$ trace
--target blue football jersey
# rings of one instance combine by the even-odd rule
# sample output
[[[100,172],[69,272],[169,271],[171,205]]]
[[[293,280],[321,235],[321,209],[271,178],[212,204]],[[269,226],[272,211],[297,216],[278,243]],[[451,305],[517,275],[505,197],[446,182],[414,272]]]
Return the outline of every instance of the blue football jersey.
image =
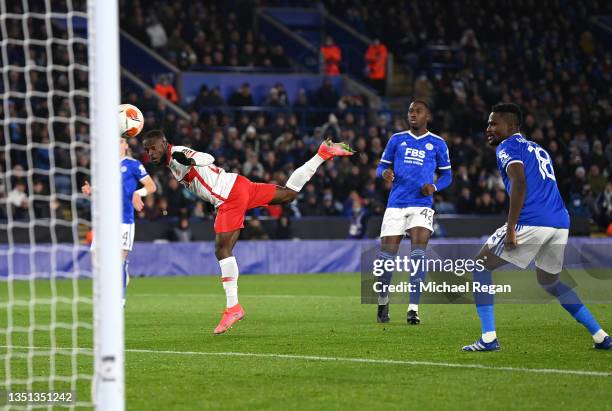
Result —
[[[517,224],[533,226],[542,226],[558,228],[569,228],[569,216],[557,186],[552,163],[550,156],[546,151],[536,143],[528,140],[520,134],[515,134],[502,142],[496,149],[497,164],[502,176],[506,191],[510,193],[511,184],[506,171],[509,164],[516,163],[523,163],[527,188],[525,201]]]
[[[133,193],[137,190],[139,182],[148,175],[147,171],[142,164],[138,160],[128,157],[124,157],[121,161],[122,187],[123,187],[123,224],[130,224],[134,223],[134,210],[132,202]]]
[[[425,184],[433,184],[436,169],[450,169],[451,167],[447,145],[442,138],[430,132],[420,136],[416,136],[410,131],[404,131],[391,136],[383,153],[381,162],[392,165],[395,177],[393,183],[387,206],[391,208],[418,207],[431,207],[433,203],[433,196],[422,196],[421,187]]]

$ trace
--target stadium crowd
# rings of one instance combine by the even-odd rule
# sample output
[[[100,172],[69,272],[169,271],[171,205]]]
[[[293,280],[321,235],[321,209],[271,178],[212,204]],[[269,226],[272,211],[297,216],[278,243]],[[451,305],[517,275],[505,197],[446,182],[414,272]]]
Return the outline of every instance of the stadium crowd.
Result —
[[[126,0],[121,2],[121,27],[143,43],[151,47],[182,70],[191,70],[195,71],[221,67],[233,66],[265,68],[278,70],[290,68],[290,63],[282,46],[270,44],[252,29],[254,3],[249,1],[195,2],[185,0],[168,2],[162,1],[146,2],[139,0]]]
[[[523,132],[548,150],[553,160],[557,181],[571,214],[589,216],[604,230],[612,220],[612,139],[610,93],[612,55],[589,30],[586,17],[599,7],[597,2],[569,3],[561,9],[558,2],[529,3],[530,11],[520,18],[502,19],[505,6],[479,3],[472,16],[455,22],[452,11],[460,2],[452,2],[452,7],[436,7],[446,12],[433,17],[433,4],[417,2],[410,4],[410,12],[400,10],[389,1],[388,7],[372,7],[364,13],[370,1],[325,2],[356,27],[381,27],[388,31],[370,34],[380,37],[396,55],[416,55],[414,96],[431,102],[434,117],[430,129],[443,137],[449,146],[454,178],[452,186],[435,195],[435,209],[440,213],[504,214],[508,201],[496,167],[494,150],[486,145],[484,131],[490,106],[499,101],[517,101],[525,110]],[[359,152],[356,156],[326,163],[304,189],[295,205],[253,211],[274,216],[342,215],[353,218],[383,212],[389,185],[375,177],[376,166],[390,135],[405,128],[405,112],[372,112],[363,96],[340,95],[328,81],[313,93],[302,92],[295,101],[290,101],[281,83],[274,86],[264,101],[253,101],[247,83],[225,101],[215,84],[206,85],[191,105],[182,107],[190,114],[189,120],[179,117],[148,92],[142,95],[124,90],[123,101],[139,106],[146,115],[145,129],[163,128],[172,143],[187,145],[215,156],[219,165],[255,180],[284,184],[289,174],[311,156],[325,136],[348,142]],[[11,191],[0,183],[2,202],[12,207],[14,218],[29,218],[32,204],[37,218],[53,213],[70,219],[72,210],[67,199],[47,197],[51,190],[67,196],[88,177],[87,126],[80,123],[71,131],[65,122],[54,121],[51,128],[43,122],[14,122],[0,130],[0,144],[10,138],[13,149],[0,152],[1,175],[10,163]],[[229,54],[233,43],[246,47],[252,37],[256,54],[262,43],[240,23],[246,17],[238,10],[234,25],[213,23],[220,10],[185,3],[185,8],[147,7],[147,17],[137,0],[124,2],[140,10],[139,25],[161,18],[164,26],[177,27],[176,37],[186,30],[193,39],[203,35],[213,54],[207,54],[208,46],[195,52],[200,64],[205,54],[214,59],[215,44]],[[148,196],[139,218],[153,220],[174,217],[212,218],[211,209],[173,180],[165,168],[151,168],[137,139],[129,141],[134,155],[146,164],[160,189],[156,196]],[[437,70],[429,63],[425,45],[450,45],[447,68]],[[56,116],[88,115],[85,101],[71,106],[68,100],[58,97],[52,108]],[[171,41],[160,50],[181,67],[182,52],[193,46],[182,41]],[[181,18],[200,14],[210,19],[203,32],[180,24]],[[24,98],[15,97],[7,104],[12,118],[26,118],[27,109]],[[26,82],[21,73],[11,71],[8,76],[10,90],[25,92]],[[33,105],[38,117],[50,116],[47,100],[42,99]],[[33,74],[32,83],[44,91],[48,77]],[[77,87],[86,87],[86,72],[75,71]],[[68,87],[67,79],[54,72],[54,87]],[[401,23],[396,25],[375,23],[390,17],[385,10]],[[45,173],[51,166],[62,171],[51,181]],[[33,56],[44,66],[45,52],[33,49]],[[20,145],[39,143],[30,156]],[[261,106],[259,111],[241,112],[239,106]],[[224,53],[219,61],[230,65],[237,63]],[[18,36],[19,27],[9,25],[9,35]],[[82,49],[76,56],[77,61],[87,61]],[[7,215],[6,207],[0,207],[0,219]],[[31,194],[38,194],[31,205],[27,200]],[[27,170],[32,164],[36,171],[28,176]],[[547,7],[557,11],[546,14]]]
[[[609,178],[612,159],[612,131],[608,129],[612,112],[609,97],[612,56],[589,30],[588,17],[605,9],[600,2],[568,3],[549,1],[518,5],[473,3],[475,13],[458,20],[453,10],[466,4],[451,1],[449,8],[436,3],[411,3],[404,8],[393,2],[374,7],[374,1],[330,1],[323,2],[329,10],[360,30],[380,39],[401,59],[414,65],[414,96],[431,102],[434,109],[434,121],[431,128],[445,138],[450,149],[455,178],[453,186],[436,196],[436,211],[481,214],[504,213],[508,200],[496,170],[494,152],[484,142],[484,130],[489,107],[497,101],[515,101],[525,109],[523,132],[550,151],[561,191],[572,214],[592,216],[603,229],[609,224],[611,214]],[[387,113],[374,117],[363,114],[330,88],[322,88],[311,95],[302,94],[294,103],[288,100],[281,84],[277,84],[265,101],[254,102],[246,85],[228,99],[229,106],[259,106],[288,109],[280,112],[262,111],[256,114],[235,114],[228,111],[211,112],[201,107],[220,107],[226,105],[213,85],[204,88],[190,109],[192,118],[190,122],[175,120],[163,126],[180,140],[216,154],[230,168],[258,180],[275,181],[282,184],[288,173],[308,157],[322,137],[327,135],[348,141],[360,151],[360,155],[336,165],[313,182],[291,214],[352,214],[352,203],[359,202],[372,213],[379,213],[389,187],[373,178],[373,171],[390,134],[404,128],[403,113]],[[428,46],[449,46],[441,56],[432,56]],[[333,107],[332,116],[326,111],[303,112],[307,107]],[[444,63],[444,69],[434,70],[433,58]],[[391,19],[399,24],[380,24]],[[367,107],[367,102],[358,102],[357,107]],[[507,14],[517,18],[502,19]]]

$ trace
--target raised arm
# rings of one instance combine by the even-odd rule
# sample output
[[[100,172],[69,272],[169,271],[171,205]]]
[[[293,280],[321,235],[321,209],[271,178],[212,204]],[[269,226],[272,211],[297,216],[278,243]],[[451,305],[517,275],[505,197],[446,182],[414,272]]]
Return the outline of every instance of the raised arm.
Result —
[[[213,156],[207,153],[198,152],[189,148],[185,147],[174,147],[171,156],[172,158],[181,164],[187,166],[198,166],[202,167],[207,166],[213,164],[215,160]]]

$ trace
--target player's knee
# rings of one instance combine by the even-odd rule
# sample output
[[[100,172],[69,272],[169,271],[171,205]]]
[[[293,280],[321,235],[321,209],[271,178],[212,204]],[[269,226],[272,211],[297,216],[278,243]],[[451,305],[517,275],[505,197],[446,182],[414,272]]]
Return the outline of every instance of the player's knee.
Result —
[[[222,244],[216,244],[215,247],[215,255],[218,261],[229,257],[232,255],[232,249],[228,245]]]
[[[286,203],[291,202],[297,198],[298,194],[299,193],[295,191],[285,187],[284,186],[281,192],[281,202]]]
[[[398,253],[399,249],[399,244],[394,244],[390,243],[386,244],[382,243],[384,244],[381,244],[381,250],[386,253],[395,255],[396,254]]]

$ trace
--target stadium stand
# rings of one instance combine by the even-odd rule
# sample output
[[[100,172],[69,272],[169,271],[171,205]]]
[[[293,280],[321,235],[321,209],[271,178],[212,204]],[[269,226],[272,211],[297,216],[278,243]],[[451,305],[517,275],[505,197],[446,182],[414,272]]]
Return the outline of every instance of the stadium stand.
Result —
[[[267,68],[275,70],[291,68],[282,46],[266,42],[265,38],[256,34],[252,27],[254,3],[247,1],[207,2],[175,1],[171,3],[162,1],[144,2],[137,0],[124,1],[121,17],[121,26],[141,42],[152,47],[165,58],[182,70],[200,71],[228,67],[247,67]]]
[[[385,7],[372,7],[373,1],[324,1],[327,10],[357,30],[379,38],[412,74],[411,95],[431,101],[435,111],[431,129],[441,135],[449,146],[454,176],[453,186],[436,195],[435,207],[438,213],[499,215],[505,213],[508,199],[495,166],[494,151],[484,143],[484,130],[490,105],[499,101],[516,101],[525,109],[524,132],[549,150],[552,156],[559,186],[571,214],[589,217],[604,232],[612,217],[612,139],[610,98],[612,59],[609,48],[595,35],[586,16],[605,12],[609,6],[602,2],[524,2],[518,12],[522,18],[503,19],[505,3],[480,4],[475,13],[456,22],[453,12],[457,7],[468,7],[462,2],[451,2],[445,14],[432,16],[433,5],[416,1],[403,9],[393,2],[383,2]],[[390,135],[405,128],[405,109],[370,110],[366,95],[338,91],[327,81],[316,90],[302,90],[292,102],[279,81],[260,102],[248,98],[248,90],[230,97],[221,96],[218,84],[204,84],[194,102],[177,101],[188,116],[184,119],[149,92],[124,86],[122,101],[140,106],[146,117],[145,129],[163,128],[173,143],[187,145],[215,156],[219,165],[255,180],[284,184],[290,172],[311,156],[324,136],[347,141],[360,152],[355,156],[326,164],[304,190],[296,204],[281,209],[255,210],[253,215],[290,216],[339,216],[381,215],[390,186],[375,177],[375,168]],[[256,66],[283,71],[291,64],[281,50],[269,44],[250,27],[254,8],[250,1],[228,13],[221,4],[213,5],[157,1],[144,7],[138,0],[127,0],[121,4],[135,20],[121,26],[182,70],[207,70],[214,66]],[[146,199],[145,209],[137,215],[140,220],[156,221],[181,217],[210,220],[212,210],[173,182],[166,169],[148,167],[161,190]],[[52,160],[58,166],[70,167],[71,155],[77,155],[79,184],[88,177],[89,153],[82,151],[71,153],[56,144],[53,153],[43,147],[51,132],[42,125],[33,124],[35,140],[40,144],[33,154],[36,167],[43,169]],[[16,181],[25,178],[23,150],[0,151],[1,176]],[[13,207],[17,216],[28,217],[23,208],[24,186],[13,183],[13,193],[0,192],[0,219],[5,217],[7,207]],[[25,124],[16,123],[0,130],[0,143],[9,138],[17,143],[23,140]],[[36,207],[41,216],[51,211],[72,218],[59,199],[48,207],[42,199]],[[65,99],[54,101],[56,113],[72,115],[87,111],[87,106],[76,104],[77,113],[70,113]],[[25,79],[17,72],[8,73],[12,90],[25,91]],[[12,99],[7,107],[25,119],[26,109],[18,99]],[[42,176],[34,176],[37,193],[48,193],[49,182]],[[148,164],[138,140],[129,141],[135,157]],[[52,136],[57,143],[68,137],[58,122]],[[45,100],[33,107],[41,117],[50,113]],[[56,191],[62,193],[69,184],[56,177]],[[87,139],[87,126],[80,126],[76,138]],[[34,59],[45,61],[43,50],[32,50]],[[67,80],[54,72],[55,88]],[[11,156],[12,171],[6,176],[6,156]],[[379,24],[392,18],[399,24]],[[45,75],[31,80],[45,83]],[[546,10],[556,10],[551,19]],[[87,75],[75,81],[86,83]],[[78,210],[87,213],[87,203]],[[76,58],[87,58],[82,50]]]

